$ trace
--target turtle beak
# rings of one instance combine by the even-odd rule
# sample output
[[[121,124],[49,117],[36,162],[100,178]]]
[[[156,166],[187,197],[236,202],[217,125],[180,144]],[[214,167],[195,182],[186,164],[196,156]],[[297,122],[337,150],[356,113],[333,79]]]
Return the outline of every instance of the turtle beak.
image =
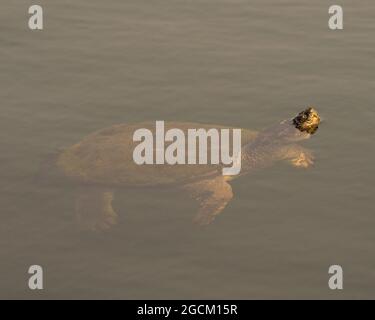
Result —
[[[310,107],[305,110],[301,112],[294,118],[293,119],[293,123],[296,128],[302,132],[304,132],[310,134],[314,134],[317,130],[319,126],[321,120],[319,115],[315,109],[311,107]]]

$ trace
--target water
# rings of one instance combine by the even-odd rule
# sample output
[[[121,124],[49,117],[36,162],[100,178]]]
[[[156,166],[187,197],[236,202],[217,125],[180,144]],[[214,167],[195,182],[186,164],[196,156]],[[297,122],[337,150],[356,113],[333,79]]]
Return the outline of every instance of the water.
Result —
[[[45,31],[33,33],[27,29],[28,0],[1,2],[0,19],[1,62],[0,173],[1,224],[0,229],[0,298],[198,298],[373,298],[375,293],[374,218],[373,204],[374,182],[373,160],[374,152],[373,134],[375,86],[373,67],[374,63],[375,2],[369,0],[340,2],[344,9],[344,30],[335,32],[327,28],[329,2],[325,1],[265,0],[138,1],[67,0],[63,2],[38,1],[45,9]],[[213,224],[206,228],[199,228],[189,223],[197,208],[187,195],[177,192],[167,193],[157,190],[124,192],[117,196],[114,205],[120,216],[119,225],[108,233],[100,234],[81,231],[75,224],[73,210],[74,189],[66,183],[40,187],[31,180],[44,158],[53,151],[73,144],[92,131],[117,123],[162,120],[191,121],[260,129],[292,116],[310,104],[315,105],[326,121],[307,145],[317,156],[316,165],[310,170],[298,170],[282,164],[233,181],[235,198]],[[45,291],[32,293],[27,287],[27,268],[33,264],[43,265],[45,273]],[[344,290],[340,292],[328,290],[328,266],[339,263],[344,269]]]

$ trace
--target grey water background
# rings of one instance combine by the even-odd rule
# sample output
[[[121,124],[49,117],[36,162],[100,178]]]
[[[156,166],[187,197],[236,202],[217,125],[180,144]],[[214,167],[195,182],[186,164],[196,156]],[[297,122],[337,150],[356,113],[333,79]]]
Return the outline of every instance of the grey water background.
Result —
[[[103,1],[95,0],[37,1],[44,7],[45,31],[33,32],[27,28],[28,8],[34,2],[3,0],[0,5],[0,146],[0,298],[69,298],[177,299],[326,298],[374,298],[375,290],[374,140],[375,56],[375,2],[371,0],[352,1],[242,0],[115,0]],[[166,193],[159,190],[123,192],[117,195],[114,205],[120,216],[119,224],[109,232],[102,234],[81,231],[75,224],[73,210],[74,189],[64,182],[47,186],[36,184],[33,179],[42,161],[50,153],[73,144],[92,131],[117,123],[156,120],[192,121],[250,128],[258,130],[292,116],[310,104],[315,106],[325,120],[319,131],[306,145],[316,153],[316,165],[309,170],[300,170],[281,164],[233,181],[234,199],[212,225],[201,229],[192,225],[191,220],[197,208],[187,195],[176,192]],[[33,264],[43,265],[45,290],[33,293],[27,288],[28,267]],[[328,30],[328,7],[332,4],[344,5],[344,31]],[[344,291],[330,291],[327,285],[329,265],[340,264],[344,270]]]

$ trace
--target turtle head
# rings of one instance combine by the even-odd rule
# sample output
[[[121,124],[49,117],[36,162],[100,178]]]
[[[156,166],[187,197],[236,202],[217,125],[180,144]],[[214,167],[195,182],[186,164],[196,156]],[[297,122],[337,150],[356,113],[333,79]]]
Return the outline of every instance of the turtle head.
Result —
[[[282,121],[278,126],[271,130],[271,134],[268,138],[269,141],[271,137],[275,141],[285,143],[289,143],[301,141],[310,138],[317,130],[320,122],[320,118],[317,112],[314,108],[310,107],[297,114],[294,118],[287,120]]]
[[[310,107],[305,110],[300,112],[296,117],[294,117],[292,121],[294,126],[301,132],[306,133],[311,135],[315,133],[317,130],[319,126],[320,120],[320,118],[317,112],[314,108]]]
[[[270,144],[268,143],[287,144],[292,143],[304,140],[310,138],[317,130],[321,120],[320,117],[315,109],[310,107],[297,114],[294,118],[285,120],[278,124],[278,125],[267,128],[259,134],[257,140],[256,140],[258,144]]]

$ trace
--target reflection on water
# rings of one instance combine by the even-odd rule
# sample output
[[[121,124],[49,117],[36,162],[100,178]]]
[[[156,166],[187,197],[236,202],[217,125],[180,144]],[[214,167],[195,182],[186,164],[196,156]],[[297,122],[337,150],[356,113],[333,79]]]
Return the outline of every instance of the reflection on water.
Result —
[[[252,1],[204,0],[199,2],[155,0],[151,7],[148,1],[67,1],[60,3],[41,2],[46,12],[45,31],[34,33],[26,29],[28,0],[6,1],[2,5],[1,23],[2,60],[0,65],[1,103],[0,132],[0,198],[2,204],[0,234],[0,298],[284,298],[297,297],[342,298],[370,298],[375,292],[373,247],[375,239],[372,198],[374,177],[371,173],[373,161],[372,134],[374,90],[373,72],[370,67],[374,62],[374,25],[371,21],[375,8],[373,1],[362,1],[360,6],[350,1],[341,1],[345,12],[344,31],[332,32],[327,27],[327,1]],[[189,223],[197,205],[178,190],[119,191],[112,205],[119,215],[117,226],[107,233],[84,232],[76,226],[74,216],[75,186],[65,183],[35,184],[34,175],[48,155],[73,144],[91,132],[118,123],[134,123],[147,120],[170,120],[220,124],[258,130],[298,112],[303,106],[317,105],[325,120],[316,136],[306,144],[316,153],[316,163],[311,170],[296,170],[282,164],[236,180],[232,183],[235,197],[213,224],[202,229]],[[33,264],[41,264],[45,270],[45,289],[41,294],[27,290],[27,268]],[[344,269],[344,291],[339,294],[328,289],[328,266],[339,263]]]

